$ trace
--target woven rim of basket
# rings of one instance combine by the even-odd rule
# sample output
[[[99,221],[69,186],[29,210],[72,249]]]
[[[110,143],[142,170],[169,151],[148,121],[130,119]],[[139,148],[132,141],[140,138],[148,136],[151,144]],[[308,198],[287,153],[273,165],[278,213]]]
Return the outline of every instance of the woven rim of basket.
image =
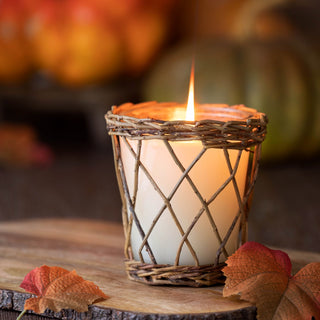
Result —
[[[186,109],[184,104],[169,103],[145,102],[140,104],[126,103],[119,106],[113,106],[111,110],[105,115],[108,133],[112,135],[124,136],[139,140],[146,139],[157,139],[177,141],[200,140],[205,147],[225,148],[236,149],[245,149],[263,142],[266,134],[267,118],[265,114],[258,112],[254,109],[248,108],[242,105],[231,106],[218,104],[209,104],[197,106],[197,121],[171,120],[174,116],[176,110],[181,112]]]
[[[134,260],[125,260],[127,274],[129,279],[151,285],[166,285],[183,286],[200,287],[216,285],[224,283],[224,277],[222,272],[222,268],[227,265],[224,262],[217,265],[187,266],[178,266],[155,264],[149,264]]]

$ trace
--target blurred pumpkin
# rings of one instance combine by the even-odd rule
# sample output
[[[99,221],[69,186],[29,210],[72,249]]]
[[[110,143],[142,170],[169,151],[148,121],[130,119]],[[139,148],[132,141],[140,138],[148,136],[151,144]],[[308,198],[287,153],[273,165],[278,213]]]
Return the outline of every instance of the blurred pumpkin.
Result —
[[[0,3],[0,83],[15,83],[24,80],[27,75],[30,71],[32,66],[28,40],[27,35],[27,21],[26,8],[23,0],[1,0]]]
[[[143,6],[145,0],[112,0],[108,1],[100,0],[42,0],[32,16],[31,41],[35,58],[38,68],[42,70],[63,84],[75,86],[98,83],[109,80],[121,74],[130,74],[137,75],[144,71],[149,65],[166,40],[167,32],[167,13],[161,13],[151,6]]]
[[[213,103],[244,104],[267,114],[269,121],[267,138],[263,146],[263,159],[268,160],[283,159],[301,153],[312,154],[319,150],[320,144],[320,125],[319,84],[320,78],[318,61],[308,49],[295,41],[257,41],[235,42],[204,41],[197,43],[195,55],[195,100],[199,103]],[[187,98],[188,85],[191,61],[194,54],[194,43],[188,43],[173,49],[162,58],[154,68],[146,82],[144,90],[144,99],[148,100],[185,102]]]
[[[36,63],[38,68],[46,72],[53,77],[65,84],[72,85],[77,85],[86,84],[99,81],[110,78],[119,72],[121,65],[121,43],[115,29],[98,8],[86,0],[66,0],[62,1],[50,0],[43,0],[35,12],[32,18],[32,32],[31,41],[33,48]]]

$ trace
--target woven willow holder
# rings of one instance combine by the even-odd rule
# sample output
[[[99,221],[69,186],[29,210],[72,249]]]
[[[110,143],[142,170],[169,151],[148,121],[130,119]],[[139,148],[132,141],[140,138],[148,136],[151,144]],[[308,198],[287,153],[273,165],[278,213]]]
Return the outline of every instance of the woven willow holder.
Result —
[[[182,112],[185,108],[184,104],[147,102],[139,104],[126,103],[118,107],[114,106],[106,115],[107,129],[112,138],[115,166],[123,206],[122,215],[126,242],[125,245],[126,269],[129,279],[153,285],[181,285],[197,287],[223,283],[222,269],[228,256],[234,252],[228,252],[228,244],[232,234],[236,234],[236,249],[247,240],[247,220],[254,184],[257,176],[261,145],[265,137],[267,120],[266,115],[243,106],[211,105],[200,105],[196,107],[196,121],[172,120],[177,109]],[[206,199],[201,193],[195,180],[191,178],[191,170],[211,148],[220,149],[224,157],[229,177]],[[143,159],[142,154],[146,143],[151,140],[157,140],[172,159],[171,163],[181,173],[170,192],[165,193]],[[159,222],[165,214],[172,220],[179,236],[179,245],[174,259],[168,263],[158,262],[155,246],[152,242],[152,237],[158,227]],[[190,236],[201,219],[206,219],[210,231],[218,243],[218,248],[212,255],[212,262],[203,265],[199,262],[198,253],[194,247]],[[215,215],[211,206],[227,187],[233,189],[237,207],[224,235],[217,226]],[[188,184],[200,204],[187,227],[182,223],[180,214],[174,210],[173,199],[183,183]],[[150,183],[150,189],[160,197],[162,202],[162,206],[149,209],[154,210],[151,224],[147,228],[137,207],[142,173]],[[191,164],[184,167],[174,150],[174,144],[179,141],[200,141],[203,150],[195,156]],[[248,162],[243,192],[240,191],[236,177],[241,158],[246,153]],[[133,182],[129,188],[128,175],[123,154],[130,154],[134,162],[130,175]],[[181,262],[183,249],[193,259],[193,263],[185,265]],[[161,232],[164,240],[170,236],[166,227]],[[137,236],[140,240],[139,245],[131,243]],[[143,197],[149,197],[148,193],[143,189]],[[232,151],[236,157],[231,161],[230,155]],[[184,200],[188,207],[188,199]],[[166,254],[167,247],[162,254]]]

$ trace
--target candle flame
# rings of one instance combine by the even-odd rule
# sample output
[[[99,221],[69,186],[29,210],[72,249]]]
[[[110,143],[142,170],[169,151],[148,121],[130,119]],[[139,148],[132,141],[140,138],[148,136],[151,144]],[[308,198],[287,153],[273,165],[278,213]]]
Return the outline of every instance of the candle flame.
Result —
[[[187,106],[185,119],[188,121],[193,121],[195,120],[194,101],[194,62],[193,60],[192,64],[190,77],[189,90]]]

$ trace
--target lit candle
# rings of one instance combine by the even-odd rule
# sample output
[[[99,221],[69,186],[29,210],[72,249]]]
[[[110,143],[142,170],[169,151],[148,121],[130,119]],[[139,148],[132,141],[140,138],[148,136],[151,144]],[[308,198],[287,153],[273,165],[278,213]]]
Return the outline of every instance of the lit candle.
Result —
[[[157,264],[202,265],[216,263],[216,254],[239,210],[239,205],[237,195],[230,177],[230,169],[226,162],[224,150],[220,148],[212,148],[204,149],[201,140],[163,142],[161,139],[148,139],[139,144],[138,140],[128,138],[127,142],[120,139],[121,156],[129,192],[134,205],[134,209],[143,230],[148,231],[155,220],[156,223],[148,238],[148,243],[154,255]],[[131,243],[133,258],[138,261],[142,258],[145,263],[152,263],[137,226],[133,222],[131,233]],[[243,150],[235,177],[241,198],[244,193],[248,162],[249,152]],[[221,257],[220,263],[227,258],[225,254],[232,254],[237,248],[239,240],[239,220],[229,237],[224,252]],[[194,122],[193,78],[193,72],[190,83],[187,113],[185,119]],[[228,150],[232,168],[235,167],[240,150]],[[182,233],[186,232],[198,214],[200,218],[191,230],[187,241],[183,241]],[[145,170],[140,169],[137,177],[135,170],[137,153]],[[174,117],[169,120],[181,120],[182,110],[178,108],[173,111]],[[217,196],[216,191],[228,180],[228,184]],[[217,114],[218,121],[222,116],[224,122],[235,118],[227,119],[225,115]],[[193,160],[201,154],[200,158],[192,168]],[[170,208],[165,204],[164,197],[170,201]],[[191,168],[188,172],[188,180],[184,174],[184,170]],[[203,201],[209,201],[207,209],[203,205]],[[219,234],[212,231],[214,224]],[[175,157],[168,151],[171,147]],[[156,186],[151,182],[150,177],[156,182]],[[179,221],[179,228],[175,220]],[[212,105],[219,108],[220,105]],[[135,189],[138,182],[138,190]],[[195,193],[195,187],[199,194]],[[196,254],[195,258],[192,251]]]

